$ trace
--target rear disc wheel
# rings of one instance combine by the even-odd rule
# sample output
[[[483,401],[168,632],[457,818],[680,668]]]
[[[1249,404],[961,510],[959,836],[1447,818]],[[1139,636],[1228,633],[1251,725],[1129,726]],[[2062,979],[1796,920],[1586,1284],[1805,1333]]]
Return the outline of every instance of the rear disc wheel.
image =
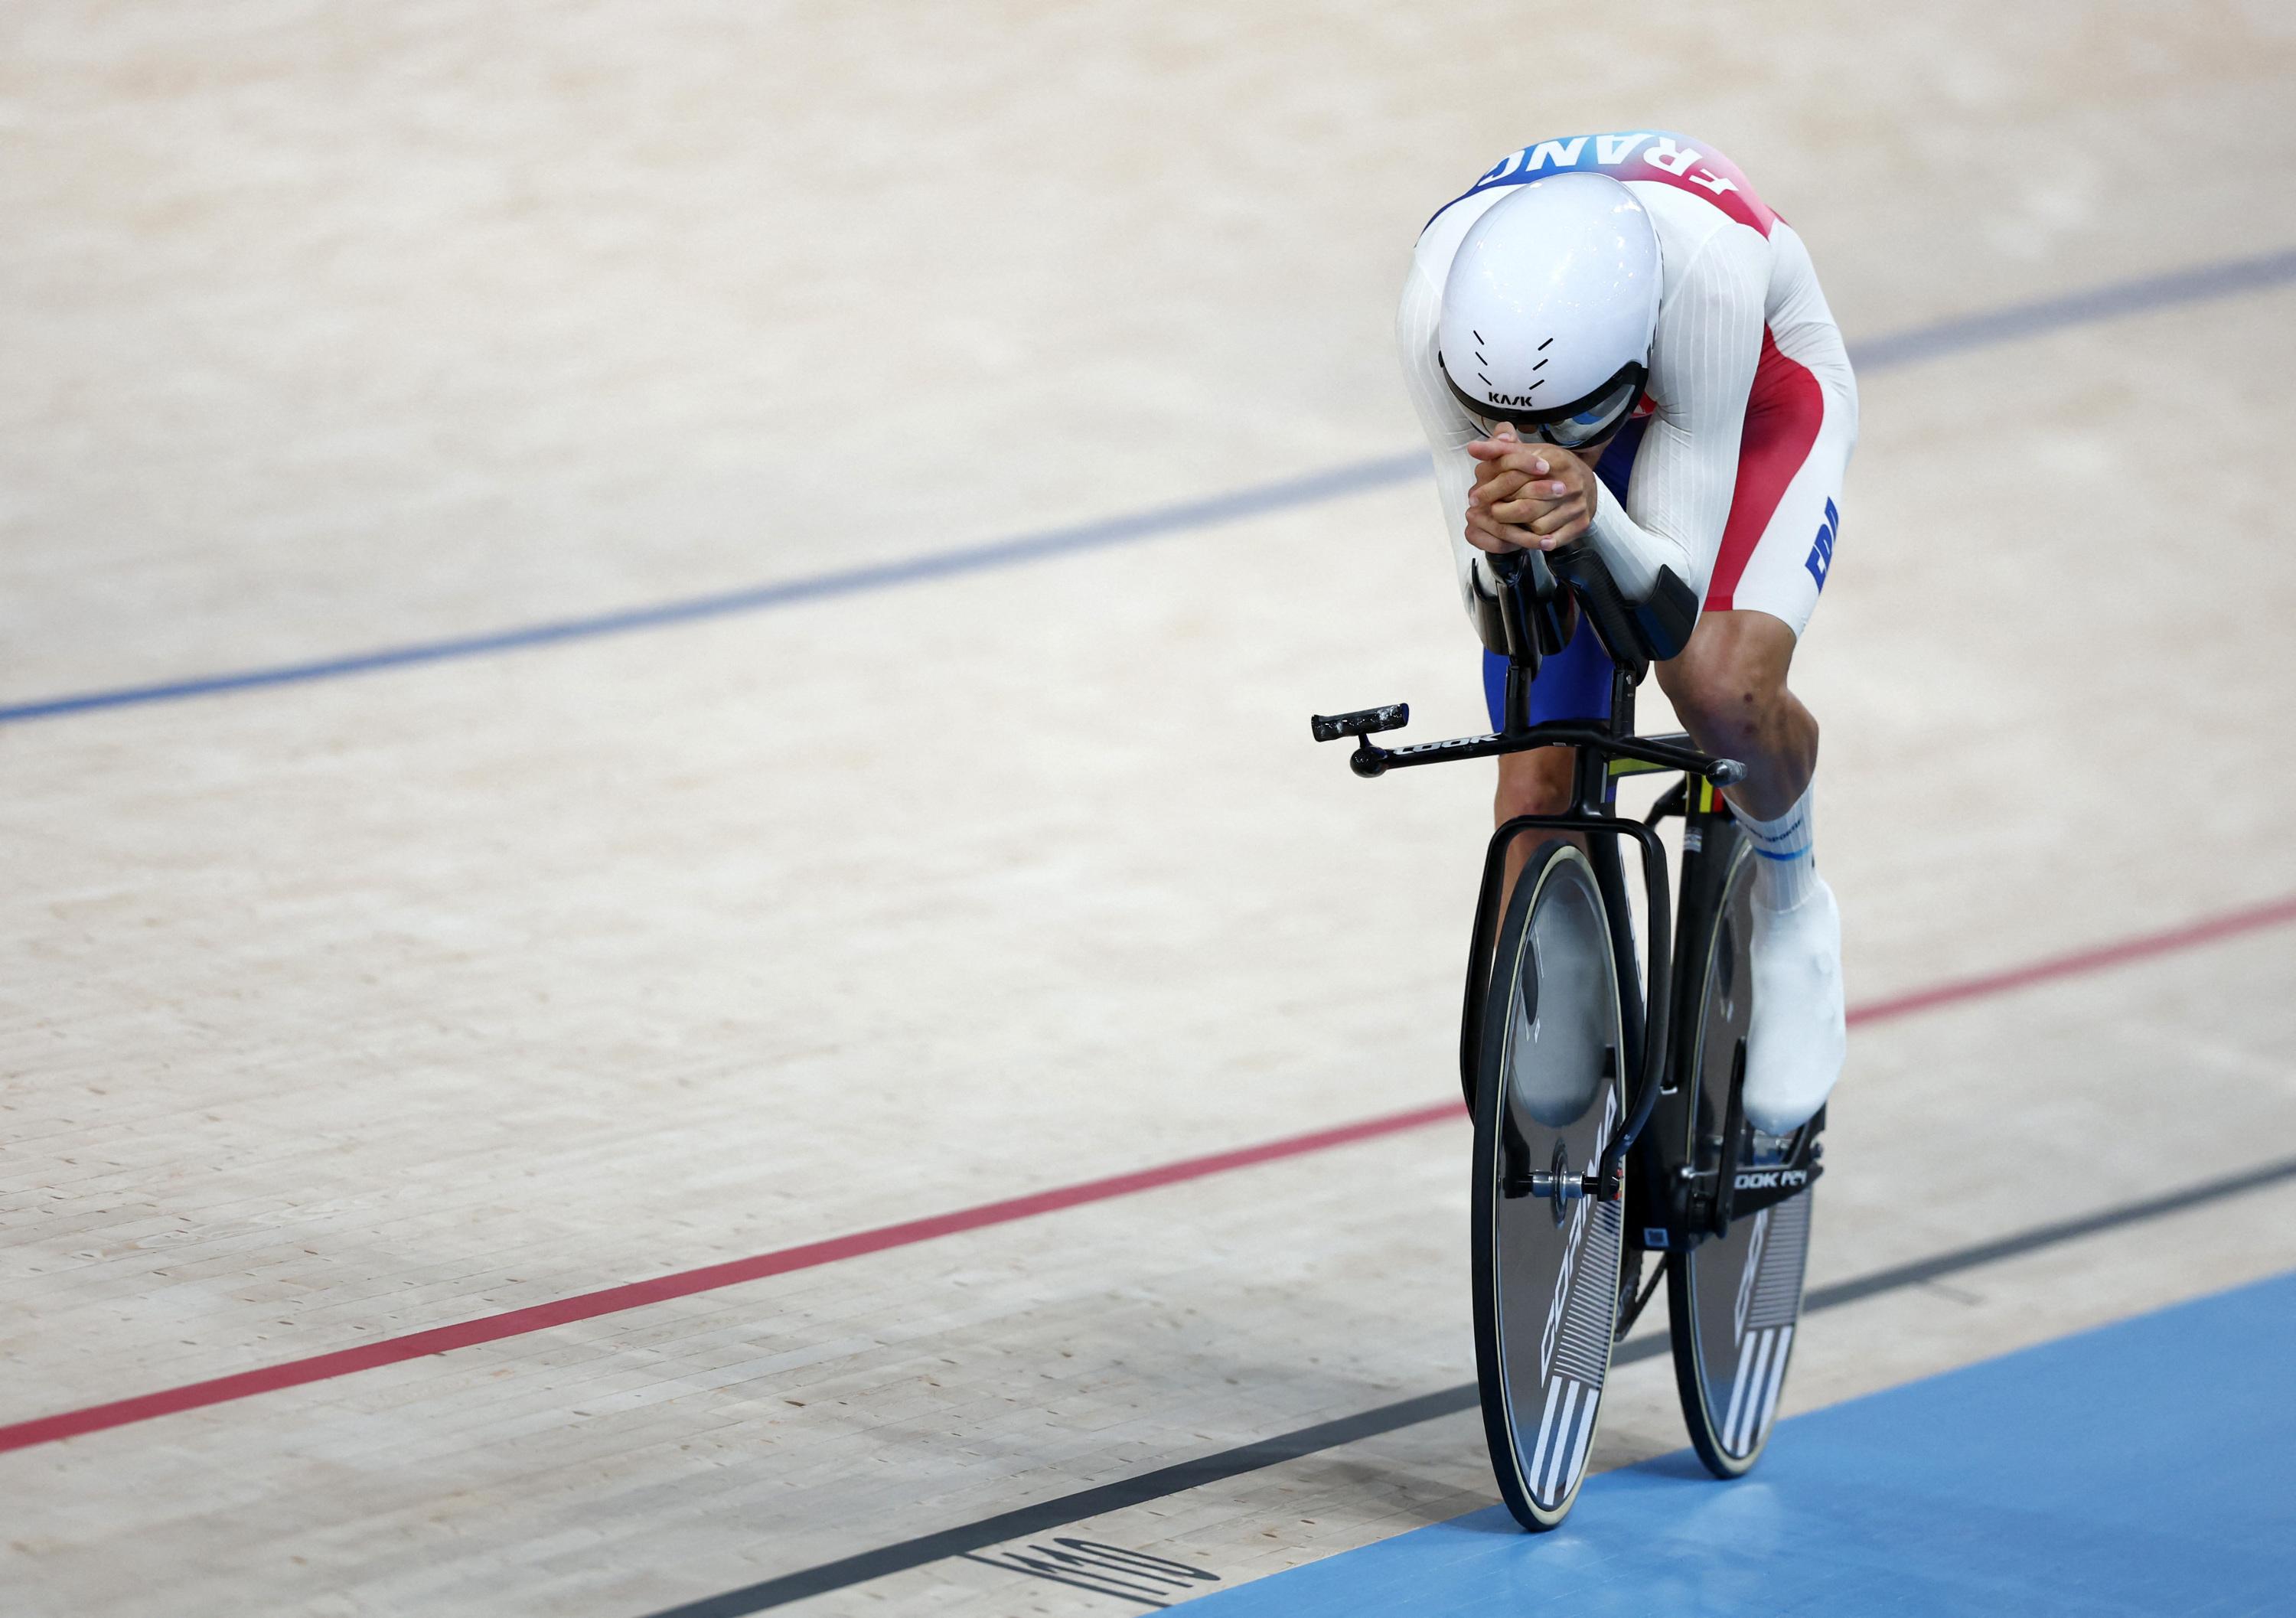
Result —
[[[1813,1194],[1807,1189],[1788,1199],[1732,1221],[1726,1233],[1669,1255],[1667,1287],[1678,1393],[1693,1446],[1708,1470],[1727,1480],[1752,1468],[1766,1445],[1784,1381],[1801,1305]],[[1743,1143],[1726,1138],[1732,1081],[1739,1077],[1751,1010],[1751,942],[1752,859],[1741,839],[1701,948],[1702,980],[1685,1072],[1694,1076],[1696,1091],[1684,1110],[1688,1131],[1682,1161],[1705,1166],[1719,1162],[1726,1178],[1749,1166]],[[1791,1136],[1767,1154],[1790,1155],[1799,1138]]]

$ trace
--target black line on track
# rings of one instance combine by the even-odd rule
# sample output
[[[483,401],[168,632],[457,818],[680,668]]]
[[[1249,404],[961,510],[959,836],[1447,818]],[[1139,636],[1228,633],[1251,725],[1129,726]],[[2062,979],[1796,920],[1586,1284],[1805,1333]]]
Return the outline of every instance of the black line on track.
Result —
[[[647,1618],[737,1618],[1139,1504],[1180,1493],[1336,1447],[1477,1408],[1478,1388],[1472,1383],[1427,1393],[873,1549],[649,1614]],[[1804,1315],[1837,1308],[1964,1270],[2184,1211],[2296,1179],[2296,1159],[2289,1159],[2175,1191],[1895,1266],[1810,1291],[1804,1299]],[[1619,1347],[1613,1364],[1634,1364],[1668,1351],[1668,1337],[1655,1334]]]
[[[2296,1158],[2285,1160],[2095,1213],[2040,1226],[2018,1234],[1906,1263],[1812,1290],[1805,1297],[1804,1312],[1831,1309],[1964,1270],[2263,1188],[2296,1178]]]
[[[734,1618],[1106,1513],[1176,1494],[1368,1437],[1474,1408],[1477,1391],[1472,1384],[1423,1395],[1015,1509],[960,1526],[873,1549],[652,1614],[651,1618]]]

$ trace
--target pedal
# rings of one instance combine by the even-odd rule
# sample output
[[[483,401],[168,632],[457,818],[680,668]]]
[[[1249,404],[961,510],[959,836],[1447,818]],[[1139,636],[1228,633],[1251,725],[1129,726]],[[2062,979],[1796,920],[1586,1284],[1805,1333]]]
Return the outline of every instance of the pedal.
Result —
[[[1784,1136],[1772,1135],[1750,1123],[1747,1131],[1747,1143],[1742,1167],[1749,1169],[1769,1169],[1785,1165],[1798,1138],[1798,1131],[1790,1131]]]
[[[1408,723],[1409,710],[1407,703],[1398,703],[1332,716],[1311,715],[1311,730],[1316,743],[1325,743],[1350,736],[1360,738],[1370,734],[1398,728]]]
[[[1752,1146],[1732,1176],[1731,1192],[1734,1215],[1753,1213],[1803,1192],[1823,1174],[1823,1148],[1816,1138],[1824,1126],[1824,1107],[1809,1121],[1785,1137],[1771,1137],[1747,1125]]]

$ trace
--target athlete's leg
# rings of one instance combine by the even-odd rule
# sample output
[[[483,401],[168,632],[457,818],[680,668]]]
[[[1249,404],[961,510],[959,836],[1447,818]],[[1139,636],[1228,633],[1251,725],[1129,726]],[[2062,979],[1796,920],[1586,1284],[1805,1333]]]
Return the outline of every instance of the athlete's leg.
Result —
[[[1856,434],[1856,404],[1846,376],[1806,365],[1769,345],[1749,405],[1737,489],[1699,626],[1683,656],[1659,670],[1661,686],[1702,749],[1743,761],[1749,775],[1727,794],[1755,854],[1751,953],[1754,992],[1743,1095],[1747,1115],[1764,1131],[1781,1135],[1809,1118],[1825,1101],[1841,1070],[1846,1047],[1839,908],[1815,861],[1812,782],[1818,755],[1818,725],[1786,685],[1797,639],[1813,612],[1833,559],[1842,479]]]
[[[1498,760],[1498,782],[1495,802],[1495,825],[1522,815],[1558,815],[1569,807],[1577,750],[1570,747],[1552,746],[1502,756]],[[1510,895],[1526,860],[1544,837],[1527,834],[1516,837],[1510,844],[1505,858],[1502,902]]]
[[[1733,804],[1752,818],[1768,821],[1786,814],[1811,783],[1817,757],[1818,727],[1813,716],[1786,686],[1797,639],[1793,628],[1765,611],[1731,610],[1704,614],[1681,656],[1656,666],[1657,679],[1682,723],[1702,751],[1746,764],[1747,776],[1727,793]]]
[[[1748,776],[1728,796],[1755,854],[1751,957],[1754,990],[1743,1098],[1747,1116],[1767,1133],[1784,1134],[1816,1113],[1839,1077],[1846,1050],[1839,914],[1833,895],[1816,870],[1810,786],[1817,754],[1817,723],[1785,685],[1796,637],[1790,625],[1765,612],[1740,609],[1707,615],[1681,656],[1659,669],[1660,683],[1701,750],[1745,763]]]

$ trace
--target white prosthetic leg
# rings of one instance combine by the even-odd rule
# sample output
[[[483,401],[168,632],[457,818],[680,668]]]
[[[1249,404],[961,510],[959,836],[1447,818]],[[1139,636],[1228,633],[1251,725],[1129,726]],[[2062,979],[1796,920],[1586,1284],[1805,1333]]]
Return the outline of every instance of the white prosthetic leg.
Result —
[[[1839,909],[1833,894],[1815,869],[1810,793],[1808,790],[1785,815],[1767,823],[1738,814],[1756,855],[1750,949],[1753,991],[1743,1094],[1744,1113],[1759,1131],[1782,1137],[1808,1120],[1824,1105],[1840,1075],[1847,1049]]]

